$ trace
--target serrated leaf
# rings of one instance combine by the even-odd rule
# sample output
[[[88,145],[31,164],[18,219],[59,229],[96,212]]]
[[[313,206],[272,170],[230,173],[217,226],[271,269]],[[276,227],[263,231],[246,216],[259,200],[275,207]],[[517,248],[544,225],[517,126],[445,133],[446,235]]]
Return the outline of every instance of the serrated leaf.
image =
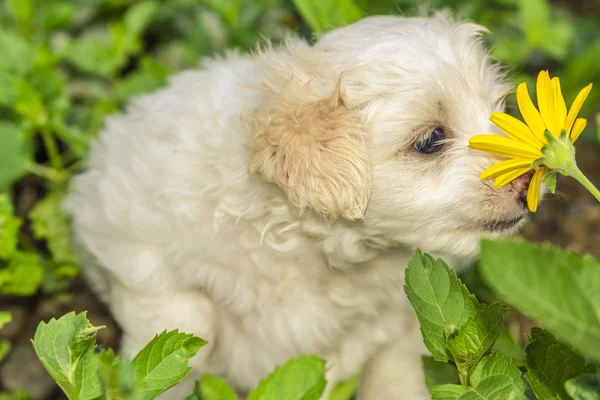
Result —
[[[257,388],[249,394],[247,400],[318,400],[324,391],[326,383],[325,378],[325,361],[319,357],[313,356],[302,356],[298,358],[290,360],[282,366],[277,368],[270,376],[260,382]]]
[[[569,400],[564,387],[566,381],[581,374],[595,371],[593,365],[587,365],[582,354],[567,345],[560,342],[549,332],[538,328],[532,328],[530,344],[526,348],[527,372],[525,376],[537,397],[541,399]]]
[[[31,296],[37,292],[42,282],[43,274],[40,257],[35,253],[16,251],[12,256],[8,264],[4,269],[0,270],[0,294],[4,295]]]
[[[449,338],[447,346],[460,370],[469,372],[492,347],[499,335],[503,325],[503,316],[508,310],[508,306],[498,303],[490,305],[480,305],[475,316],[472,317],[459,329],[457,334]]]
[[[158,335],[140,351],[133,361],[134,378],[143,384],[146,399],[153,399],[185,378],[191,371],[188,362],[207,342],[190,334],[181,333],[177,330],[163,332]]]
[[[565,390],[572,399],[577,400],[600,400],[600,384],[597,374],[587,373],[568,380],[565,384]]]
[[[460,384],[459,375],[457,368],[454,364],[435,361],[433,357],[429,356],[423,356],[422,359],[426,386],[430,389],[437,386],[449,384]]]
[[[551,193],[555,193],[557,180],[556,171],[549,171],[543,178],[543,183],[547,186]]]
[[[0,121],[0,192],[4,189],[18,179],[27,173],[29,164],[32,157],[32,143],[25,136],[22,128],[18,125],[11,122],[4,121]]]
[[[361,17],[361,13],[353,0],[333,0],[329,1],[311,0],[294,0],[294,3],[302,16],[311,28],[316,32],[325,32],[332,29],[358,21]]]
[[[64,264],[70,264],[77,265],[78,259],[73,251],[72,240],[73,235],[70,227],[68,214],[62,209],[61,205],[64,198],[64,193],[56,191],[51,193],[37,203],[29,214],[31,222],[31,227],[36,238],[46,240],[53,260],[57,263]]]
[[[478,303],[475,297],[469,293],[466,288],[457,277],[455,272],[449,268],[442,259],[435,260],[429,255],[417,250],[413,255],[405,274],[405,291],[418,317],[425,345],[434,356],[436,361],[446,362],[450,359],[446,347],[447,338],[466,323],[468,319],[476,314]]]
[[[481,259],[479,265],[485,281],[508,303],[521,312],[541,322],[550,330],[566,341],[596,360],[600,360],[600,283],[600,263],[590,256],[583,256],[570,252],[566,252],[551,246],[511,241],[483,241],[481,247]]]
[[[86,312],[76,314],[72,312],[63,316],[57,320],[53,318],[47,323],[41,322],[38,326],[33,341],[34,348],[43,365],[65,393],[70,400],[78,400],[95,399],[102,394],[101,382],[98,373],[98,359],[95,353],[96,341],[96,331],[101,328],[92,326],[86,317]]]
[[[524,396],[523,383],[520,370],[513,365],[510,358],[499,354],[484,357],[475,369],[471,377],[471,387],[456,385],[443,385],[432,388],[430,392],[433,400],[512,400],[523,400]]]
[[[192,394],[184,400],[237,400],[237,395],[233,388],[228,385],[226,381],[213,376],[205,375],[202,379],[196,382],[193,394]]]

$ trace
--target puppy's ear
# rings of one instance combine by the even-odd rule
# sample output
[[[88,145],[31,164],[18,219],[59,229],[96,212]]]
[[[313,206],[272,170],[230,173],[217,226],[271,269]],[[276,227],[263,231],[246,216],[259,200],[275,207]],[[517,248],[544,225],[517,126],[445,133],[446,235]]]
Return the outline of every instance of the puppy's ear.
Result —
[[[286,194],[290,202],[301,209],[308,207],[329,220],[344,218],[352,220],[363,218],[370,192],[370,168],[365,133],[361,125],[358,111],[347,106],[342,98],[341,77],[334,91],[329,97],[321,98],[308,85],[297,81],[292,78],[272,100],[268,111],[258,114],[259,133],[253,142],[250,173],[259,172],[266,181],[277,184]]]

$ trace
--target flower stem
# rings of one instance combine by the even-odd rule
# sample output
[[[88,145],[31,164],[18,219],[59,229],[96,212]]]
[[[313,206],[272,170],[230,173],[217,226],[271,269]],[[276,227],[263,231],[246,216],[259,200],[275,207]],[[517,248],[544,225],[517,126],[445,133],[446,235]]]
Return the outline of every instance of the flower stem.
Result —
[[[565,171],[565,175],[572,177],[582,184],[600,203],[600,192],[575,164],[567,171]]]

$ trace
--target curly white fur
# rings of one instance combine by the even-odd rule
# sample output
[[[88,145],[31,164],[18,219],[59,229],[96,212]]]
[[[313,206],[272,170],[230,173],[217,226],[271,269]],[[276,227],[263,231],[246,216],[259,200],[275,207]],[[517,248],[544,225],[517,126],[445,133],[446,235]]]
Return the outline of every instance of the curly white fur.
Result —
[[[86,274],[123,329],[123,352],[132,356],[159,330],[175,328],[201,336],[210,342],[191,363],[195,369],[189,380],[165,394],[166,398],[181,399],[199,374],[206,373],[224,377],[243,395],[280,364],[303,353],[315,353],[327,358],[329,387],[364,370],[361,400],[428,399],[420,368],[421,341],[415,319],[403,291],[404,268],[414,247],[449,258],[474,256],[480,236],[506,234],[517,228],[488,233],[490,222],[522,215],[523,209],[510,185],[502,190],[478,179],[480,171],[495,160],[466,147],[469,136],[492,131],[489,114],[502,109],[507,88],[497,67],[491,63],[480,41],[481,26],[453,21],[446,13],[424,18],[372,17],[325,35],[313,47],[300,39],[290,39],[283,48],[268,47],[252,55],[229,54],[221,59],[205,61],[199,69],[178,74],[164,90],[136,99],[125,114],[111,117],[93,147],[86,172],[75,178],[66,207],[73,216],[77,241],[85,252]],[[441,151],[431,155],[417,153],[412,146],[438,125],[449,134]]]

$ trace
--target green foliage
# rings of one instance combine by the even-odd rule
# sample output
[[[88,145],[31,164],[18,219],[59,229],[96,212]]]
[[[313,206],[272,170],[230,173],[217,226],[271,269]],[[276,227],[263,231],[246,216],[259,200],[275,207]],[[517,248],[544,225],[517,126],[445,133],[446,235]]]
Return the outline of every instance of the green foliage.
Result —
[[[47,323],[41,322],[37,329],[33,341],[35,351],[47,370],[65,393],[69,399],[77,400],[94,399],[99,397],[102,393],[101,383],[98,373],[98,357],[95,353],[96,339],[96,331],[101,328],[90,325],[85,312],[79,314],[69,313],[58,320],[52,319]]]
[[[428,347],[433,354],[440,353],[447,355],[447,359],[424,358],[423,362],[426,382],[433,399],[479,399],[500,400],[525,398],[523,379],[527,380],[538,400],[570,399],[567,393],[574,393],[578,396],[600,396],[597,383],[589,374],[595,371],[594,365],[586,363],[585,359],[579,351],[557,340],[550,332],[537,328],[532,329],[531,340],[525,351],[525,364],[521,349],[515,344],[503,328],[503,316],[509,308],[500,303],[488,305],[470,301],[476,308],[475,313],[468,311],[470,315],[466,323],[456,324],[452,331],[442,330],[443,335],[438,335],[438,346]],[[439,331],[446,303],[459,297],[461,305],[472,296],[445,263],[416,250],[406,272],[406,292],[419,318],[425,343],[431,342],[431,331]],[[497,271],[503,275],[504,283],[512,286],[512,292],[519,292],[513,304],[517,307],[535,301],[543,308],[542,300],[549,297],[538,294],[536,285],[527,289],[513,283],[515,271],[509,264],[514,263],[517,271],[524,262],[527,268],[535,268],[527,262],[531,249],[545,268],[559,268],[581,270],[582,259],[590,259],[551,248],[513,242],[486,242],[482,244],[482,268]],[[588,286],[595,288],[594,274],[587,273]],[[600,266],[593,264],[597,273]],[[519,369],[517,365],[523,367],[525,374]],[[431,311],[433,306],[437,308],[436,312]],[[457,293],[452,297],[446,293]],[[501,251],[493,246],[500,246]]]
[[[503,323],[503,315],[509,309],[505,305],[497,303],[489,306],[485,305],[479,306],[476,315],[472,317],[460,328],[456,335],[452,336],[447,343],[448,348],[453,357],[454,362],[462,369],[469,371],[478,364],[482,357],[489,352],[500,334]]]
[[[436,386],[448,384],[460,384],[458,371],[455,364],[436,361],[433,357],[423,355],[422,360],[425,377],[426,386],[430,389]]]
[[[584,374],[569,380],[565,383],[565,387],[566,391],[571,398],[575,400],[600,400],[600,383],[597,375],[589,373],[588,374]]]
[[[167,389],[183,379],[191,372],[191,367],[187,366],[187,361],[197,353],[200,348],[204,346],[207,342],[190,334],[180,333],[176,330],[157,335],[132,361],[134,379],[142,384],[144,392],[144,398],[155,398]]]
[[[443,385],[432,388],[431,393],[433,400],[449,399],[472,400],[470,399],[493,400],[509,399],[520,400],[524,399],[523,383],[521,379],[521,373],[518,368],[512,365],[510,358],[497,354],[485,357],[476,367],[471,378],[471,386],[451,385]]]
[[[455,272],[441,259],[435,260],[430,256],[417,250],[414,254],[406,271],[405,283],[405,291],[418,316],[425,344],[434,357],[436,361],[447,362],[451,356],[448,351],[447,344],[450,337],[467,322],[469,318],[475,315],[477,311],[478,303],[474,296],[469,293],[466,288],[456,276]]]
[[[71,279],[79,273],[79,261],[72,249],[70,222],[60,205],[72,176],[81,170],[90,146],[108,114],[120,111],[131,98],[164,86],[170,73],[194,66],[205,57],[232,48],[247,50],[266,37],[277,42],[291,31],[310,37],[358,20],[362,15],[397,13],[414,16],[422,5],[419,0],[166,0],[8,0],[0,3],[0,157],[0,294],[26,296],[38,293],[51,294],[67,290]],[[488,285],[506,302],[543,323],[552,332],[578,350],[552,338],[549,332],[534,330],[526,356],[501,324],[506,308],[500,304],[480,305],[443,261],[416,252],[406,273],[406,293],[416,310],[426,345],[435,357],[423,359],[427,384],[436,398],[486,399],[523,398],[520,372],[506,360],[523,369],[539,399],[599,399],[598,383],[578,351],[600,362],[600,274],[598,261],[545,246],[499,242],[484,242],[480,269]],[[600,83],[600,24],[588,17],[572,15],[544,0],[431,0],[431,9],[451,8],[456,14],[488,27],[492,33],[484,36],[494,56],[516,72],[515,81],[526,81],[534,92],[533,78],[540,68],[551,65],[553,75],[560,75],[568,104],[587,82]],[[186,362],[205,342],[184,333],[166,332],[156,337],[133,361],[118,356],[111,350],[96,352],[95,331],[83,314],[69,315],[40,326],[33,343],[47,368],[71,398],[151,399],[190,372]],[[252,399],[317,398],[325,386],[323,361],[315,357],[301,357],[281,367],[252,393]],[[218,378],[204,377],[189,398],[232,398],[232,390]],[[358,385],[358,378],[338,386],[331,395],[331,400],[348,400]],[[23,206],[19,197],[23,186],[41,194],[34,207]],[[597,108],[600,91],[592,91],[582,111],[584,116]],[[600,141],[600,114],[596,115],[596,136],[592,122],[583,137]],[[486,287],[479,299],[493,304],[495,296]],[[0,360],[10,351],[10,341],[1,340]],[[555,176],[550,174],[543,180],[552,191],[555,186]],[[0,393],[0,399],[21,399],[25,395]],[[516,110],[514,97],[509,97],[509,110]],[[559,371],[557,360],[570,367]],[[0,314],[0,325],[10,317]]]
[[[325,389],[326,382],[324,377],[325,371],[325,361],[315,356],[304,356],[291,360],[282,366],[278,368],[268,377],[261,382],[256,389],[251,392],[248,396],[248,400],[277,400],[281,399],[298,400],[318,400]]]
[[[187,397],[186,400],[237,400],[237,394],[225,381],[218,378],[206,375],[201,380],[196,382],[193,394]]]
[[[316,32],[324,32],[340,26],[355,22],[361,18],[361,12],[352,0],[333,0],[329,1],[309,0],[294,0],[294,3],[308,23],[311,28]]]
[[[79,314],[69,313],[57,320],[53,319],[46,323],[40,323],[33,339],[35,351],[46,369],[59,385],[70,400],[102,398],[108,400],[134,399],[151,400],[186,377],[191,370],[187,363],[206,342],[199,338],[174,330],[157,335],[131,362],[116,356],[112,350],[97,351],[96,342],[96,332],[103,327],[92,327],[84,312]]]
[[[484,241],[481,246],[481,258],[480,265],[481,271],[488,285],[495,289],[503,299],[520,311],[542,322],[552,332],[596,360],[600,360],[600,282],[600,263],[590,256],[582,256],[546,245],[540,245],[523,242],[497,241],[496,242]]]
[[[531,343],[526,347],[527,367],[528,371],[525,376],[537,397],[541,399],[569,399],[565,387],[565,382],[585,373],[596,372],[593,364],[587,364],[583,356],[571,347],[558,341],[551,333],[538,328],[533,328],[531,334]]]

